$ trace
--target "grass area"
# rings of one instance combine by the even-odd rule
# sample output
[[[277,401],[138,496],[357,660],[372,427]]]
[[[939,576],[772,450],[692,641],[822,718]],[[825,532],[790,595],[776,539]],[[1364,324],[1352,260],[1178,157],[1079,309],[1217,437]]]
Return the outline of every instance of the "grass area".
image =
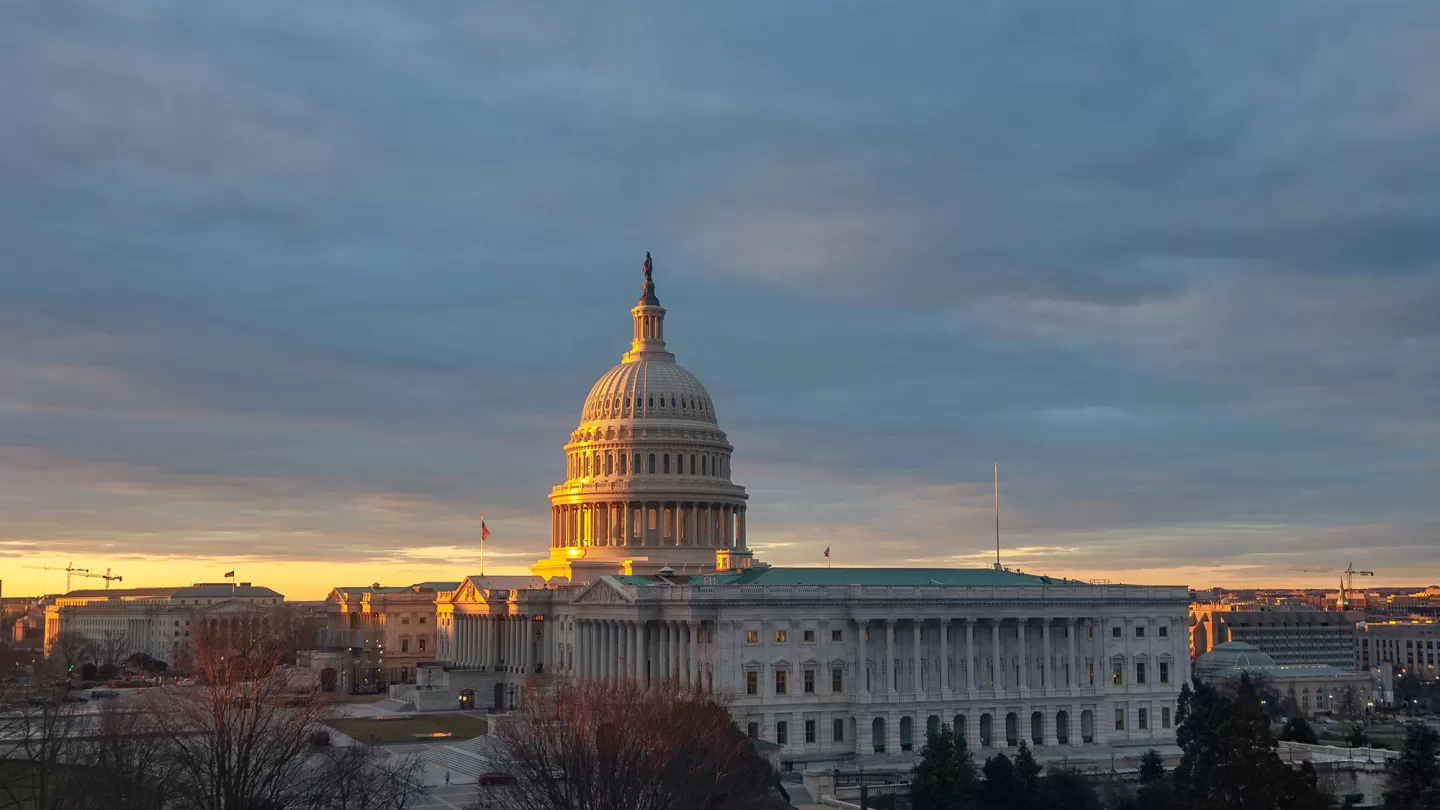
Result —
[[[412,716],[403,720],[387,720],[379,721],[364,717],[345,718],[327,721],[327,725],[361,742],[375,744],[415,742],[414,734],[449,732],[454,736],[444,739],[451,742],[472,738],[487,733],[489,724],[485,718],[454,714],[426,714]]]

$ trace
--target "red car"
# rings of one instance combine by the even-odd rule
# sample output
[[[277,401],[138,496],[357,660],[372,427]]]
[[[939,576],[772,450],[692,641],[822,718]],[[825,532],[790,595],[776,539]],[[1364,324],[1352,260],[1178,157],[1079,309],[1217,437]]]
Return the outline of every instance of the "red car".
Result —
[[[508,773],[483,773],[477,777],[477,784],[480,786],[493,786],[515,784],[516,778]]]

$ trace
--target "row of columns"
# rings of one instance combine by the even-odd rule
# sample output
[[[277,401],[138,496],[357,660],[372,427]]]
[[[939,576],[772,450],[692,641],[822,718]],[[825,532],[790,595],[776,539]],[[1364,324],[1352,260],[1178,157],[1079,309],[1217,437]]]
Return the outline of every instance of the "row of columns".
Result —
[[[1066,655],[1055,668],[1043,665],[1053,659],[1050,627],[1053,620],[1044,618],[988,619],[942,618],[934,621],[940,632],[940,692],[945,693],[952,691],[949,662],[949,626],[952,621],[965,624],[964,658],[961,665],[967,689],[979,689],[975,635],[976,623],[989,621],[991,636],[991,669],[986,674],[989,687],[998,692],[1006,687],[1006,673],[1001,669],[1002,625],[1012,621],[1020,655],[1009,658],[1022,658],[1020,676],[1013,685],[1023,690],[1036,687],[1050,691],[1057,685],[1055,669],[1062,670],[1068,663],[1070,674],[1068,687],[1080,686],[1082,669],[1076,639],[1082,629],[1095,626],[1094,621],[1066,617],[1064,621],[1067,628]],[[893,694],[902,691],[923,694],[927,687],[922,678],[922,628],[932,623],[922,619],[912,620],[913,646],[913,663],[911,684],[897,684],[895,675],[889,673],[889,666],[895,659],[896,629],[900,619],[888,618],[881,620],[856,620],[860,665],[863,673],[869,658],[869,642],[866,631],[872,624],[883,628],[885,639],[884,666],[877,667],[877,674],[885,679],[883,689],[872,689],[862,674],[859,685],[862,696],[877,692]],[[1033,670],[1034,657],[1029,650],[1028,625],[1037,621],[1041,626],[1041,664],[1037,679]],[[1092,685],[1087,674],[1084,686]]]
[[[540,662],[536,655],[535,637],[537,630],[546,631],[546,622],[527,615],[471,615],[456,613],[453,617],[454,649],[445,656],[461,667],[466,668],[527,674],[539,671]]]
[[[674,679],[691,686],[710,688],[713,684],[702,682],[702,675],[708,670],[706,646],[703,642],[704,622],[675,620],[648,621],[617,619],[581,619],[575,622],[576,643],[574,667],[575,677],[588,680],[632,680],[650,683]]]
[[[746,510],[744,505],[718,502],[672,501],[599,501],[590,503],[562,504],[552,505],[552,548],[588,546],[654,547],[675,546],[726,548],[746,548]],[[653,511],[654,527],[650,524]]]

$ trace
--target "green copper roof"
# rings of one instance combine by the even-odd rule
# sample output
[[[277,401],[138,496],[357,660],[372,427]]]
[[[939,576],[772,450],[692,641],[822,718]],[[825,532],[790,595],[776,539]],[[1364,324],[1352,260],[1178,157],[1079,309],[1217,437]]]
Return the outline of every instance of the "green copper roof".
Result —
[[[675,584],[760,585],[820,585],[977,586],[1031,585],[1081,583],[1071,580],[989,569],[923,568],[785,568],[760,569],[704,575],[677,574],[667,578]],[[649,587],[663,584],[659,578],[646,576],[616,576],[616,580],[626,586]]]

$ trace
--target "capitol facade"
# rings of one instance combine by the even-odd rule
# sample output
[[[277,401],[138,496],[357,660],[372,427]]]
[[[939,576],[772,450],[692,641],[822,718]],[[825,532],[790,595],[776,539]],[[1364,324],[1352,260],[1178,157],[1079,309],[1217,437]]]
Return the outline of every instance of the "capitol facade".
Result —
[[[742,730],[781,747],[784,759],[818,762],[834,758],[914,755],[930,728],[950,723],[982,756],[1026,742],[1042,757],[1096,754],[1109,747],[1173,745],[1176,698],[1189,673],[1186,588],[1091,583],[990,568],[785,568],[755,560],[747,544],[746,491],[731,479],[732,446],[719,426],[716,405],[697,377],[679,365],[664,341],[664,319],[647,254],[642,295],[633,309],[631,348],[591,389],[565,449],[565,478],[550,494],[552,523],[550,555],[532,566],[533,578],[469,577],[436,597],[437,666],[423,667],[416,683],[391,687],[392,699],[421,710],[510,705],[547,678],[632,680],[655,684],[673,679],[725,695]]]

